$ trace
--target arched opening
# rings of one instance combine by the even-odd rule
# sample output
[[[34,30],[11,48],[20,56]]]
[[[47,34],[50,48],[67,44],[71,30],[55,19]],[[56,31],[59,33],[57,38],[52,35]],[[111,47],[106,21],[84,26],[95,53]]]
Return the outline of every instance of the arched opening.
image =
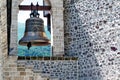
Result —
[[[63,56],[64,54],[64,28],[63,13],[63,1],[61,0],[56,1],[50,0],[44,0],[46,6],[49,5],[51,6],[51,9],[49,9],[50,14],[51,14],[51,38],[52,54],[50,55],[55,56]],[[13,1],[11,2],[15,4],[12,4],[12,8],[11,13],[12,11],[11,18],[12,23],[11,21],[10,37],[10,48],[9,55],[14,56],[18,56],[18,46],[17,48],[18,44],[18,25],[17,27],[18,23],[18,15],[19,17],[18,13],[20,13],[19,11],[20,7],[19,5],[21,4],[23,0],[16,1],[17,0],[12,0]],[[25,16],[26,17],[25,15],[24,17],[25,13],[21,14],[24,16],[20,17],[23,18],[20,20],[24,22],[26,20],[24,18],[24,21],[22,20]],[[30,0],[24,0],[25,1],[29,1],[28,5],[29,4],[30,5],[32,1]],[[37,0],[36,0],[35,5],[36,3],[36,2],[43,1],[43,0]],[[44,7],[44,9],[48,9],[49,8]],[[42,12],[45,13],[49,13],[47,12]],[[29,18],[29,12],[28,15],[27,15]],[[42,13],[41,16],[42,18]],[[44,17],[46,16],[45,14]],[[24,12],[26,12],[25,10]],[[24,30],[23,31],[24,33]]]

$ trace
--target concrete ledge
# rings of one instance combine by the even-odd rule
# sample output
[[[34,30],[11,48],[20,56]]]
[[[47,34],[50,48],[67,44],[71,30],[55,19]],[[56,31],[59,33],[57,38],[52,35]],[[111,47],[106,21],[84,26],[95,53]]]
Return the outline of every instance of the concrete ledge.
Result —
[[[76,57],[30,57],[20,56],[19,55],[18,60],[78,60],[78,58]]]

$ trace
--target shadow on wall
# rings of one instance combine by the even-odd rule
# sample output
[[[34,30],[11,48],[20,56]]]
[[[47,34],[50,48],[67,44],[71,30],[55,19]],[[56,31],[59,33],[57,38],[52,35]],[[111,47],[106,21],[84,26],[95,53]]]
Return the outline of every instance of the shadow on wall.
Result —
[[[64,33],[65,39],[64,38],[65,42],[65,55],[68,56],[72,56],[79,57],[78,64],[78,71],[79,79],[77,80],[103,80],[102,77],[102,71],[99,67],[99,62],[98,64],[97,58],[95,54],[100,51],[96,48],[94,47],[98,44],[94,42],[93,41],[93,37],[95,36],[91,36],[90,32],[92,31],[90,30],[94,31],[94,30],[91,25],[89,21],[90,19],[90,15],[87,14],[87,12],[85,12],[84,7],[82,11],[78,10],[82,7],[78,8],[79,7],[78,4],[76,8],[76,2],[75,4],[74,0],[71,0],[71,2],[64,0],[64,9],[65,7],[64,13],[64,17],[65,35]]]

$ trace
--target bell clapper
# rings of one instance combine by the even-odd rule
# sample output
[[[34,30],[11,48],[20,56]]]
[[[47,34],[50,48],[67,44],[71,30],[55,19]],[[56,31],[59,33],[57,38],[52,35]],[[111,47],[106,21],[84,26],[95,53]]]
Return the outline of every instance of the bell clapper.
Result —
[[[27,44],[28,50],[29,50],[32,45],[31,46],[31,42],[27,42],[29,43]]]

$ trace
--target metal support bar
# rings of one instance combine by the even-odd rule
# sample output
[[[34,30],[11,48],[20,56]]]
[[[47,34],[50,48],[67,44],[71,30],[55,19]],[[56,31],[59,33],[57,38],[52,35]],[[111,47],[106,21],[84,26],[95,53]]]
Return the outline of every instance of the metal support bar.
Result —
[[[49,14],[47,14],[47,24],[48,30],[51,34],[51,15]]]
[[[8,54],[9,56],[10,48],[10,40],[11,32],[10,34],[11,28],[11,12],[12,4],[12,0],[6,0],[7,2],[7,35],[8,47]]]

